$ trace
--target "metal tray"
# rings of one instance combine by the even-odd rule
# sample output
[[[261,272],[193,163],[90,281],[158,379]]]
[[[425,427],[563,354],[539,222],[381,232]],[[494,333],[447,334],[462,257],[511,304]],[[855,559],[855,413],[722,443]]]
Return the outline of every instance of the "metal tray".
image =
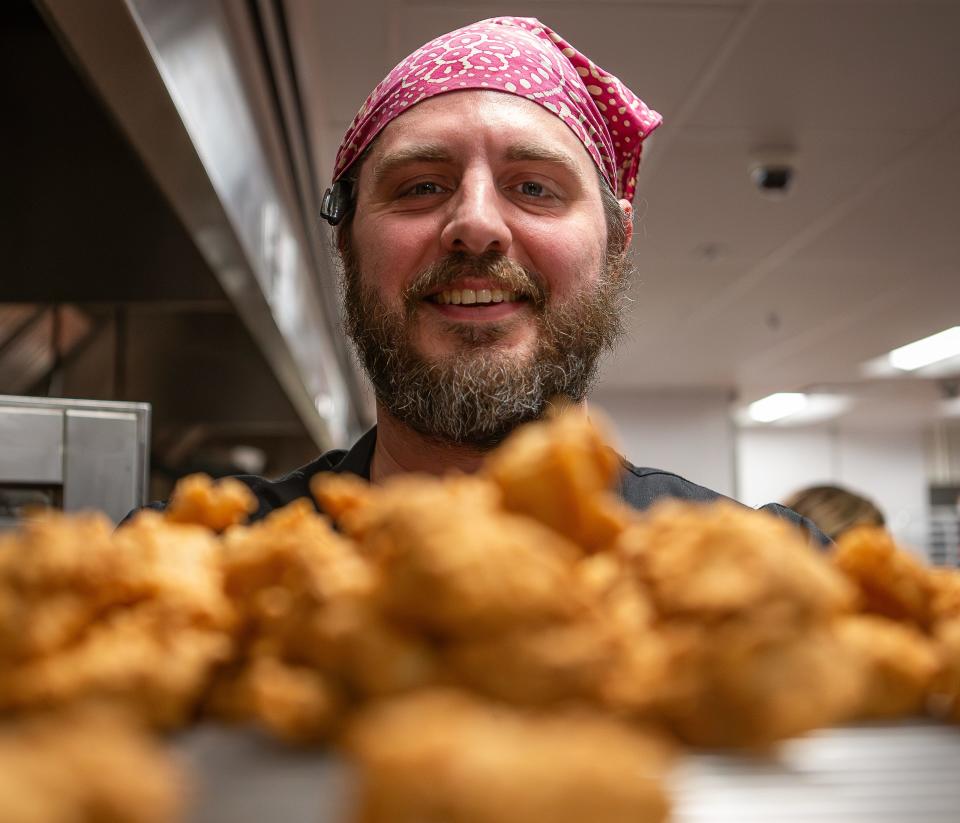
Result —
[[[674,823],[957,823],[960,819],[960,729],[931,722],[914,721],[909,723],[862,725],[824,730],[785,743],[775,755],[765,759],[723,754],[691,754],[684,757],[673,774]],[[195,779],[188,823],[350,823],[354,786],[348,764],[325,750],[299,751],[279,746],[254,732],[205,726],[183,734],[173,744],[176,752]]]

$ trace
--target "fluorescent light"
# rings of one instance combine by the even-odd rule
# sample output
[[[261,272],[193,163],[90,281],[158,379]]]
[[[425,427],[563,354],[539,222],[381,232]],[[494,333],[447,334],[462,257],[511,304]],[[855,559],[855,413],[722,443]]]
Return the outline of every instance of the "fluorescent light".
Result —
[[[772,394],[750,404],[748,410],[750,418],[758,422],[769,423],[791,415],[805,408],[807,404],[807,397],[804,393],[788,392],[781,392]]]
[[[960,326],[956,326],[898,348],[891,351],[888,356],[890,364],[899,370],[912,371],[949,358],[960,355]]]

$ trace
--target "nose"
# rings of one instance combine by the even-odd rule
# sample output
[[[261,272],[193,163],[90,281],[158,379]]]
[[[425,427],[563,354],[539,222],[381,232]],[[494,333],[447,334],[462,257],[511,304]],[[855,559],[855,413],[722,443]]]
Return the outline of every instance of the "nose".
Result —
[[[450,202],[452,210],[441,234],[441,244],[446,252],[466,252],[478,256],[492,250],[506,255],[512,242],[512,235],[502,213],[503,203],[494,181],[485,174],[466,175]]]

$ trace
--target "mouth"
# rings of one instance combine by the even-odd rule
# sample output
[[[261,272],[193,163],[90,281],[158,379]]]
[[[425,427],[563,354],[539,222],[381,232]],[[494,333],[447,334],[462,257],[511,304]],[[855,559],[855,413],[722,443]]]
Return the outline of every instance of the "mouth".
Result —
[[[486,288],[474,289],[464,288],[462,289],[447,289],[432,294],[425,298],[429,302],[439,305],[471,306],[481,308],[506,303],[525,302],[529,299],[517,292],[495,288]]]
[[[490,288],[485,286],[473,288],[464,287],[443,289],[426,296],[423,301],[428,307],[447,320],[460,323],[489,323],[502,321],[524,310],[530,302],[530,297],[517,291],[492,287],[492,283]]]

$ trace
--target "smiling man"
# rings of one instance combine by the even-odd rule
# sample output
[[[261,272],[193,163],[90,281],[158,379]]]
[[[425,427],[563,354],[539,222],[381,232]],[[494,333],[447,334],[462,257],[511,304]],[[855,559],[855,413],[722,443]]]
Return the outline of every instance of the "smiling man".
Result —
[[[255,520],[299,497],[309,497],[309,480],[320,471],[350,472],[377,482],[399,472],[473,471],[490,449],[518,426],[541,417],[551,402],[582,404],[595,377],[599,358],[622,332],[622,299],[629,282],[628,252],[632,238],[632,205],[643,142],[662,119],[621,83],[536,19],[504,17],[479,22],[431,40],[398,64],[367,98],[343,139],[321,213],[336,229],[346,327],[377,395],[377,425],[347,451],[335,450],[277,481],[241,476],[259,498]],[[721,496],[667,471],[639,468],[622,459],[621,496],[638,509],[664,497],[708,501]],[[799,523],[795,513],[775,505],[771,510]]]
[[[342,142],[325,216],[337,225],[337,247],[342,259],[346,326],[376,391],[378,426],[368,473],[375,481],[397,471],[471,470],[488,450],[520,424],[540,417],[553,398],[582,402],[595,376],[599,356],[621,333],[621,297],[628,283],[626,259],[632,234],[631,203],[642,141],[661,120],[627,89],[535,19],[499,18],[472,25],[433,40],[400,63],[369,97]]]

